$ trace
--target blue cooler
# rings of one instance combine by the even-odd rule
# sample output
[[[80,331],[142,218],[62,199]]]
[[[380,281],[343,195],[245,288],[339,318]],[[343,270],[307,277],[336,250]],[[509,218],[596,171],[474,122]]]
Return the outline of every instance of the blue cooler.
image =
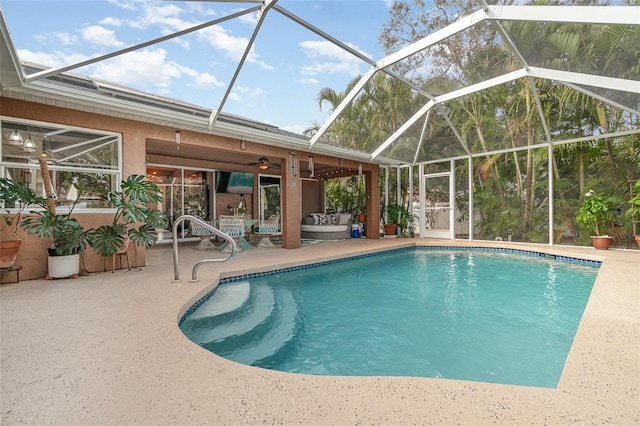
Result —
[[[359,225],[354,225],[356,224],[352,225],[351,236],[353,238],[360,238],[360,230]]]

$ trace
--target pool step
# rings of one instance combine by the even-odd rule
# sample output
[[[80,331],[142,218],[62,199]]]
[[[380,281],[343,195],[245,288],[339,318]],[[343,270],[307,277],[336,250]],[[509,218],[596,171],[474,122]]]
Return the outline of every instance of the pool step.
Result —
[[[283,288],[277,290],[276,301],[276,308],[264,327],[252,331],[250,337],[243,346],[237,347],[232,351],[225,355],[226,358],[248,365],[266,367],[274,364],[271,360],[284,350],[290,342],[294,339],[298,320],[298,308],[295,299],[289,290]]]
[[[234,311],[240,308],[248,300],[250,293],[250,283],[247,281],[243,281],[220,285],[215,291],[211,298],[189,316],[189,320],[198,320],[205,317],[213,317],[226,314]]]
[[[246,335],[267,319],[272,314],[275,302],[273,292],[269,287],[262,286],[251,288],[250,296],[243,305],[246,310],[225,312],[225,314],[210,316],[202,316],[196,320],[183,323],[182,329],[192,341],[204,346],[213,352],[218,353],[211,344],[215,345],[226,340],[228,344],[235,338]],[[261,300],[261,304],[251,303],[255,299]],[[216,305],[216,300],[210,300],[212,304]]]
[[[270,368],[278,363],[294,340],[299,319],[297,303],[291,292],[285,288],[274,288],[245,281],[221,285],[211,298],[185,319],[181,326],[182,331],[193,341],[214,353],[240,363]]]

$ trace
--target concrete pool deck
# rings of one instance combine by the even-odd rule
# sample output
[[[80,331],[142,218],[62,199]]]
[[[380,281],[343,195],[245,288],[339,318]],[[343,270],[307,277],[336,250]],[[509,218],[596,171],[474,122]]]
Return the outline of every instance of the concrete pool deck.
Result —
[[[606,424],[627,425],[640,424],[640,250],[595,251],[591,248],[515,244],[508,247],[603,261],[557,389],[551,389],[440,379],[400,377],[339,377],[299,375],[248,367],[220,358],[189,341],[176,325],[184,312],[210,289],[219,275],[260,271],[410,244],[496,246],[492,243],[415,239],[355,240],[306,245],[297,250],[259,249],[242,252],[225,264],[204,264],[198,271],[200,282],[189,282],[194,263],[217,253],[191,250],[195,243],[180,245],[181,283],[173,283],[171,248],[161,245],[148,250],[146,268],[103,273],[71,280],[36,280],[0,285],[0,425],[107,425],[296,424],[319,425],[348,424],[518,424]]]

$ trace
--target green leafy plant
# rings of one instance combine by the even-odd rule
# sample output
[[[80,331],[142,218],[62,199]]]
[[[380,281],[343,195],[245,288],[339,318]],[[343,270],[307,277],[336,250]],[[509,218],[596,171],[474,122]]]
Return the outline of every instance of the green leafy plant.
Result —
[[[22,200],[29,209],[29,215],[24,217],[20,223],[23,229],[28,233],[44,239],[53,239],[53,245],[48,252],[53,255],[67,255],[80,253],[86,249],[88,245],[88,235],[79,222],[72,215],[74,209],[77,201],[70,205],[67,211],[62,213],[51,210],[45,197],[36,196],[31,189],[27,187],[28,195],[25,191],[25,187],[20,188]],[[77,185],[79,199],[85,189],[82,185]]]
[[[406,230],[409,226],[413,224],[413,217],[409,210],[402,205],[391,203],[386,206],[386,223],[395,223],[402,230]]]
[[[614,220],[613,214],[611,212],[607,200],[602,196],[597,194],[591,189],[585,196],[582,206],[579,209],[576,214],[576,222],[585,226],[594,232],[596,236],[606,235],[607,230],[611,225]]]
[[[633,197],[629,201],[630,207],[626,212],[630,217],[634,218],[640,215],[640,179],[634,184],[633,191]]]
[[[0,199],[5,203],[0,209],[1,218],[0,223],[0,234],[7,230],[10,238],[17,239],[17,231],[20,226],[23,214],[27,206],[31,204],[37,204],[42,205],[44,201],[40,202],[31,189],[25,183],[5,178],[0,178]]]
[[[364,214],[366,211],[366,189],[364,179],[358,176],[350,176],[352,177],[330,179],[327,183],[325,192],[327,208],[330,210],[341,213],[350,213],[356,222],[357,214]]]
[[[99,256],[112,256],[123,246],[126,236],[137,246],[146,247],[154,245],[158,238],[156,228],[164,229],[167,225],[167,218],[161,211],[149,206],[156,205],[162,201],[162,194],[159,188],[153,182],[146,180],[144,176],[138,175],[133,175],[122,181],[121,186],[122,191],[110,191],[102,190],[98,192],[116,208],[116,212],[110,225],[104,225],[90,231],[89,236],[90,245]]]

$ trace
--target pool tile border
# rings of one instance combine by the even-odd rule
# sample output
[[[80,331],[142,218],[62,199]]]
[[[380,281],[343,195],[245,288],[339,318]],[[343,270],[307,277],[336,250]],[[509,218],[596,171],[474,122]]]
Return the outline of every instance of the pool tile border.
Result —
[[[584,259],[535,251],[509,248],[473,246],[414,246],[412,247],[396,248],[369,253],[361,254],[338,259],[335,259],[295,266],[282,268],[270,271],[252,273],[237,275],[229,277],[220,278],[218,284],[237,282],[287,272],[312,268],[362,258],[378,256],[392,252],[409,251],[471,251],[494,252],[523,255],[528,256],[549,258],[564,262],[579,264],[597,267],[601,267],[602,261]],[[213,289],[191,306],[183,315],[180,319],[178,325],[180,326],[188,316],[209,299],[214,293],[216,289]]]

